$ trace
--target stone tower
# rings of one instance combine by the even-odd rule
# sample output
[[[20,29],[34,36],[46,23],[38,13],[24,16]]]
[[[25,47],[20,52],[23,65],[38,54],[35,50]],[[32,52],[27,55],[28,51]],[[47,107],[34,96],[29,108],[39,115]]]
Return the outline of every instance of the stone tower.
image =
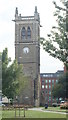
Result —
[[[37,11],[37,7],[35,7],[35,9],[34,16],[21,16],[21,14],[18,14],[18,8],[16,8],[15,13],[15,21],[14,19],[15,23],[15,57],[17,60],[19,64],[23,64],[23,69],[24,75],[28,77],[28,83],[27,87],[25,87],[24,91],[22,93],[22,100],[21,100],[23,104],[31,104],[35,106],[39,106],[40,102],[40,46],[39,42],[40,34],[40,20],[39,13]]]

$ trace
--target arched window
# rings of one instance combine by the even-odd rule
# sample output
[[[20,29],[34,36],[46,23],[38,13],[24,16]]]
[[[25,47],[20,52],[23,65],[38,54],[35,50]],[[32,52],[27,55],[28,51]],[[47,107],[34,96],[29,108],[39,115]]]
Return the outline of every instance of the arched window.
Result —
[[[26,38],[26,31],[24,26],[22,29],[21,35],[23,40],[24,39]]]
[[[31,38],[31,30],[29,26],[27,29],[27,38]]]

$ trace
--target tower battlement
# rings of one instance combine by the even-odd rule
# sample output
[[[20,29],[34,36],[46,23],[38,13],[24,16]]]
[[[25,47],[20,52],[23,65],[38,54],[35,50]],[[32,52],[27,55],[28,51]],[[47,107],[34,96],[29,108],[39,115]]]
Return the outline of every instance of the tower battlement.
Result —
[[[39,12],[38,14],[37,10],[37,6],[35,6],[35,9],[34,16],[23,16],[20,14],[18,14],[18,8],[16,6],[15,15],[15,21],[14,19],[15,23],[17,21],[24,20],[22,21],[27,20],[38,20],[40,22]]]

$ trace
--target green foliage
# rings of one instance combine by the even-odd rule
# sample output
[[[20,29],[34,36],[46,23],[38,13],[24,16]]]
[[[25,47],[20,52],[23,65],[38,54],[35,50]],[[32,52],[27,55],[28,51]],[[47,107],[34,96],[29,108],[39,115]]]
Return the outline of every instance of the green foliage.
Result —
[[[2,58],[3,65],[4,63],[7,67],[8,63],[8,49],[6,47],[4,51],[3,49]]]
[[[68,24],[67,23],[66,19],[67,19],[66,13],[65,9],[66,11],[66,1],[62,1],[62,0],[61,1],[63,4],[64,5],[63,8],[60,7],[56,5],[55,1],[54,3],[56,8],[56,11],[54,13],[54,17],[56,17],[56,26],[53,26],[51,31],[50,34],[49,33],[47,39],[42,39],[44,38],[40,39],[41,45],[42,45],[44,50],[47,52],[53,57],[57,58],[64,63],[68,71],[67,55],[68,57],[68,41],[66,33],[67,32],[66,29]]]
[[[18,96],[22,95],[22,92],[28,84],[28,78],[21,73],[20,74],[18,77],[18,88],[20,89],[16,89],[16,92]]]
[[[4,50],[3,49],[2,58],[2,89],[3,95],[7,96],[7,98],[12,98],[12,100],[15,96],[19,95],[19,92],[20,94],[22,87],[23,89],[24,84],[23,83],[24,79],[23,78],[24,76],[22,70],[22,65],[18,65],[17,61],[15,59],[12,64],[9,65],[8,51],[7,48]]]
[[[58,83],[53,87],[52,91],[52,95],[56,98],[68,98],[68,72],[66,73],[60,77]]]

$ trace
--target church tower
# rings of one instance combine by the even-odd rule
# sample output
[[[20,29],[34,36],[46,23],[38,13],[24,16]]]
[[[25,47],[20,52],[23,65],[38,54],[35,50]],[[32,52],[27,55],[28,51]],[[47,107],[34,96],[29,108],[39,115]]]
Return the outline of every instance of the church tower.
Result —
[[[37,11],[37,7],[35,7],[35,9],[34,16],[21,16],[21,14],[18,14],[18,8],[16,8],[15,13],[15,21],[14,19],[15,23],[15,58],[17,59],[18,63],[23,65],[23,69],[24,75],[28,77],[29,78],[28,81],[29,81],[28,84],[27,89],[26,91],[26,87],[23,92],[24,92],[22,96],[22,103],[25,104],[31,104],[35,106],[39,106],[40,102],[40,45],[39,41],[40,35],[40,17],[38,12]],[[29,100],[26,100],[27,99]]]

